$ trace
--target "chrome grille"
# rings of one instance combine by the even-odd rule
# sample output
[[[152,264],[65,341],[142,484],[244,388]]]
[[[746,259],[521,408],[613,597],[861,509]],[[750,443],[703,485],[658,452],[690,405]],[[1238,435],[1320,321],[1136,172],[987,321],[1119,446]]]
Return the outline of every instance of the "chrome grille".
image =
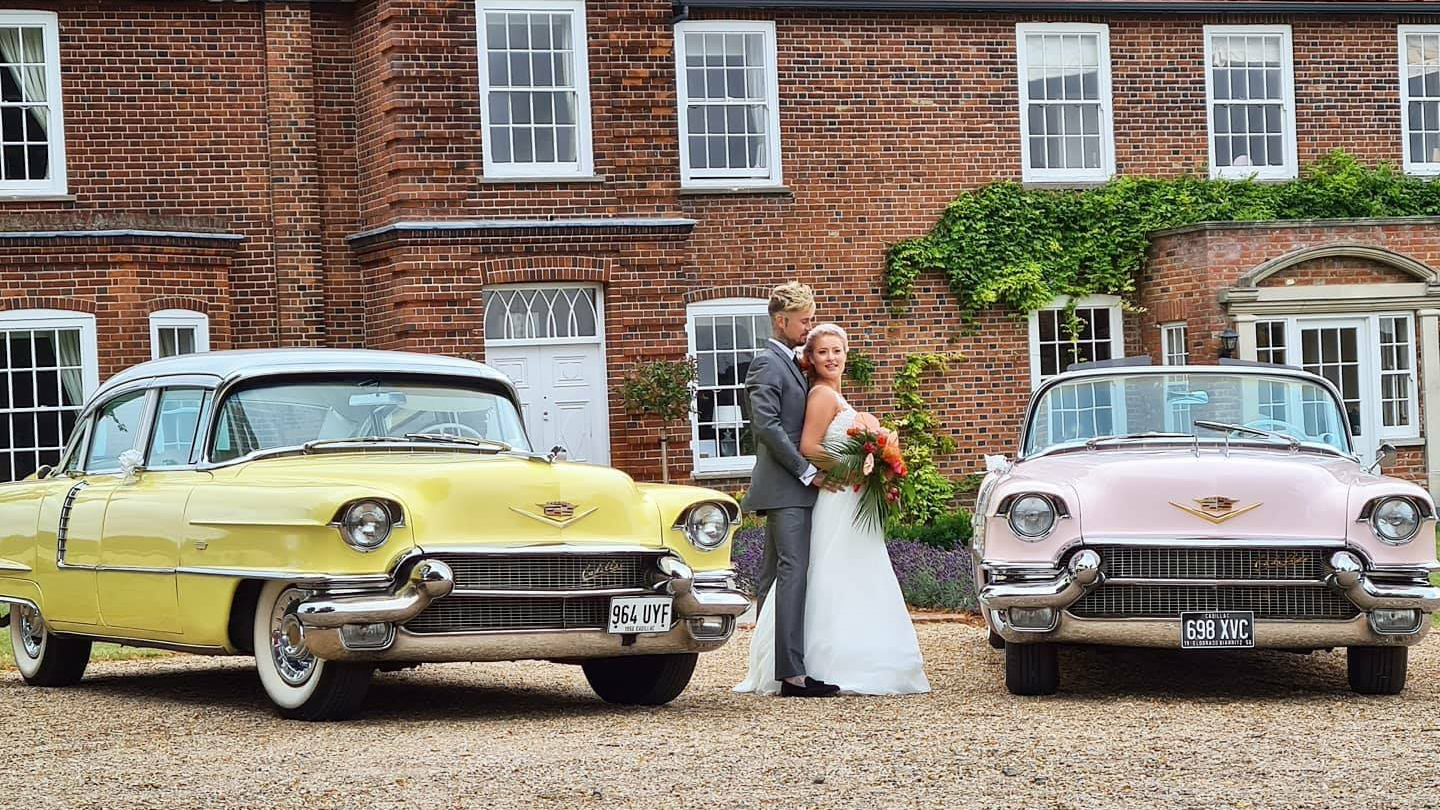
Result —
[[[406,629],[416,634],[458,632],[601,629],[606,628],[610,598],[605,596],[568,598],[550,597],[480,597],[450,596],[434,601],[419,615],[405,625]]]
[[[1257,619],[1350,619],[1359,614],[1358,609],[1343,596],[1325,587],[1158,585],[1111,585],[1107,584],[1087,594],[1070,607],[1070,613],[1083,618],[1178,618],[1180,613],[1190,611],[1252,611]]]
[[[658,554],[522,554],[434,554],[427,557],[445,562],[454,573],[456,590],[529,591],[574,591],[647,587],[647,574],[655,569]]]
[[[1321,581],[1328,572],[1325,562],[1326,548],[1202,548],[1117,547],[1101,549],[1106,577],[1123,579],[1220,580],[1290,580]]]

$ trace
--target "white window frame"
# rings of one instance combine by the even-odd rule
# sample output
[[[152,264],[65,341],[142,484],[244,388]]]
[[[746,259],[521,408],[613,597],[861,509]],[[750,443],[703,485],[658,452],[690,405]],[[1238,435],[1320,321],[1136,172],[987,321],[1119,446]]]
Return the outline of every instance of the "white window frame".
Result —
[[[1016,44],[1019,90],[1019,116],[1022,182],[1103,182],[1115,176],[1112,73],[1107,24],[1081,23],[1017,23],[1016,28]],[[1096,169],[1068,169],[1032,168],[1030,164],[1028,121],[1029,94],[1028,73],[1029,67],[1025,42],[1026,35],[1045,33],[1098,34],[1098,51],[1100,63],[1099,88],[1101,152],[1101,166]]]
[[[1188,336],[1187,322],[1182,321],[1161,324],[1162,350],[1163,365],[1189,365]],[[1179,352],[1172,351],[1172,341],[1178,341]]]
[[[77,414],[75,429],[79,429],[86,423],[79,418],[97,388],[99,379],[96,322],[95,315],[78,311],[51,309],[21,309],[0,312],[0,337],[12,330],[78,329],[80,338],[82,391],[81,406]],[[62,436],[59,461],[64,462],[73,436]]]
[[[1259,320],[1256,324],[1279,323],[1284,324],[1285,354],[1286,365],[1302,368],[1301,328],[1318,320],[1365,321],[1364,335],[1367,342],[1368,366],[1371,372],[1361,384],[1362,398],[1374,412],[1374,423],[1376,442],[1387,440],[1410,440],[1420,438],[1419,381],[1417,336],[1419,319],[1416,311],[1392,311],[1384,310],[1366,313],[1322,313],[1269,317]],[[1410,376],[1407,401],[1408,425],[1386,428],[1383,423],[1381,394],[1380,331],[1380,318],[1406,317],[1410,323],[1408,354],[1408,369]]]
[[[209,352],[209,320],[207,315],[196,311],[179,309],[168,309],[152,312],[149,317],[149,324],[151,343],[151,359],[161,359],[160,329],[165,328],[190,328],[194,330],[194,353]]]
[[[487,178],[588,178],[594,176],[590,88],[587,48],[588,39],[585,3],[581,0],[476,0],[476,27],[482,139],[483,175]],[[490,127],[490,97],[489,65],[486,29],[486,14],[492,12],[558,12],[572,13],[571,31],[576,93],[576,163],[498,163],[493,160]]]
[[[1440,36],[1440,25],[1399,25],[1397,31],[1400,114],[1400,131],[1403,159],[1403,171],[1407,174],[1430,176],[1440,175],[1440,161],[1416,160],[1411,151],[1408,108],[1410,102],[1406,39],[1408,35],[1419,35]]]
[[[1205,25],[1204,30],[1204,71],[1206,100],[1207,148],[1211,179],[1244,179],[1252,177],[1263,180],[1279,180],[1292,179],[1298,176],[1292,29],[1290,25]],[[1286,152],[1283,166],[1267,166],[1221,167],[1216,164],[1214,109],[1216,103],[1213,84],[1212,43],[1215,36],[1255,36],[1279,34],[1282,39],[1281,50],[1282,120],[1285,130],[1282,140]]]
[[[695,325],[695,316],[755,316],[759,315],[768,316],[768,299],[728,298],[694,303],[686,307],[686,325],[688,357],[698,358]],[[694,473],[714,476],[721,474],[748,475],[753,468],[756,458],[755,454],[724,458],[703,458],[699,455],[698,410],[692,407],[690,414],[692,460]]]
[[[15,11],[0,9],[0,26],[10,25],[37,26],[43,27],[46,58],[46,77],[50,124],[47,134],[49,142],[49,179],[42,181],[0,181],[0,197],[66,196],[68,187],[66,164],[63,102],[61,80],[57,13],[46,11]]]
[[[675,47],[680,168],[682,188],[728,188],[781,186],[783,180],[778,81],[778,55],[775,23],[771,21],[739,20],[708,20],[704,21],[684,21],[675,25]],[[755,176],[695,174],[689,163],[688,105],[689,101],[686,73],[685,34],[698,32],[748,34],[759,33],[763,35],[766,78],[767,125],[769,134],[769,175]]]
[[[1076,309],[1108,309],[1110,316],[1111,345],[1112,359],[1124,358],[1123,314],[1120,297],[1111,295],[1092,295],[1080,299],[1076,304]],[[1070,300],[1070,296],[1059,296],[1047,306],[1031,311],[1028,315],[1028,348],[1031,384],[1032,391],[1048,378],[1041,377],[1039,322],[1039,313],[1043,311],[1062,310],[1066,308]]]

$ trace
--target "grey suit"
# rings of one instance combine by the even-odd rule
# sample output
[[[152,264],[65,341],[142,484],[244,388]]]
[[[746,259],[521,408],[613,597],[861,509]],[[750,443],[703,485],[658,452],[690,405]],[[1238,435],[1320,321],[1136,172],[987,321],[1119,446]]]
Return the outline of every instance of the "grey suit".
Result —
[[[799,451],[809,386],[793,357],[782,352],[775,344],[767,342],[765,351],[759,352],[751,363],[745,382],[752,430],[756,444],[756,461],[743,508],[766,514],[767,540],[765,562],[759,585],[761,605],[775,589],[776,678],[783,678],[806,674],[804,663],[804,615],[810,544],[811,512],[817,497],[816,489],[800,480],[811,465]]]

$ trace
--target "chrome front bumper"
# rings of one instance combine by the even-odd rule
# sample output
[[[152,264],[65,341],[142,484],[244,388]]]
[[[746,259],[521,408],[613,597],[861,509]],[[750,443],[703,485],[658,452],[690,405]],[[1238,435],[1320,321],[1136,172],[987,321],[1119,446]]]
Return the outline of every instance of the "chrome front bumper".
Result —
[[[1072,556],[1067,567],[1051,576],[1016,582],[992,582],[995,569],[980,563],[988,584],[981,588],[977,599],[991,628],[1009,643],[1053,642],[1161,647],[1179,647],[1180,618],[1083,618],[1067,612],[1081,597],[1105,582],[1100,554],[1084,548]],[[1255,647],[1261,648],[1313,649],[1344,646],[1410,646],[1422,640],[1431,630],[1430,615],[1440,609],[1440,587],[1419,583],[1403,584],[1381,581],[1366,574],[1362,561],[1349,551],[1337,551],[1328,558],[1331,571],[1323,583],[1343,595],[1363,613],[1351,620],[1255,620]],[[1374,631],[1368,612],[1379,609],[1415,609],[1422,613],[1418,626],[1413,632],[1381,633]],[[1048,629],[1016,629],[1005,618],[1010,608],[1049,608],[1055,611],[1055,623]]]
[[[658,564],[661,580],[651,589],[633,595],[672,595],[675,621],[666,633],[620,635],[594,629],[572,630],[529,630],[441,633],[410,633],[402,625],[420,615],[432,602],[449,596],[455,588],[455,577],[449,566],[438,560],[421,560],[408,574],[383,592],[331,596],[320,593],[296,605],[296,617],[303,628],[305,645],[316,655],[327,660],[417,662],[522,660],[527,659],[572,659],[624,655],[712,651],[724,645],[733,633],[736,618],[750,609],[751,598],[734,587],[731,572],[694,572],[677,557],[662,557]],[[346,625],[391,625],[389,640],[384,646],[360,648],[348,646],[341,631]]]

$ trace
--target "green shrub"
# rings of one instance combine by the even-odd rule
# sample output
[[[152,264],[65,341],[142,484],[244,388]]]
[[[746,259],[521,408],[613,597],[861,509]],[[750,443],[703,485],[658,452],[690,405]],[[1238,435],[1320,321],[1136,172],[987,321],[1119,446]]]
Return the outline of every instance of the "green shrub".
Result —
[[[909,540],[945,550],[967,547],[972,533],[971,513],[964,508],[943,513],[928,522],[922,523],[907,523],[896,521],[887,529],[887,536],[893,539]]]

